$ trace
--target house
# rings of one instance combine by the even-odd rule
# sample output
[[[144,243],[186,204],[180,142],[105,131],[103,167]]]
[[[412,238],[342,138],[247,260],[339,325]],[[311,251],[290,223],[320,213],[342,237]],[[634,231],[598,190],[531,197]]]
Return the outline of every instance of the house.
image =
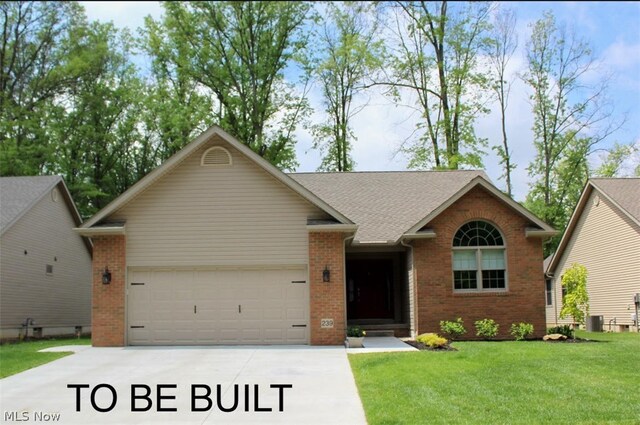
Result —
[[[585,266],[587,270],[587,288],[590,300],[590,316],[603,316],[604,330],[621,331],[632,329],[637,330],[636,311],[634,296],[640,293],[640,178],[595,178],[588,181],[567,226],[558,248],[546,270],[548,278],[547,282],[546,317],[549,326],[572,323],[572,318],[560,319],[559,314],[562,304],[562,291],[561,278],[565,271],[575,263]]]
[[[15,338],[25,334],[39,336],[70,334],[91,331],[91,246],[89,240],[78,235],[73,229],[83,223],[62,178],[58,176],[39,176],[35,177],[0,177],[0,338]]]
[[[346,325],[356,323],[405,335],[439,330],[439,321],[462,317],[472,330],[474,320],[489,317],[501,323],[501,336],[506,338],[511,322],[526,321],[535,325],[537,337],[545,333],[542,263],[542,240],[556,232],[492,185],[481,171],[284,174],[218,127],[213,126],[83,224],[77,232],[93,239],[93,344],[97,346],[215,344],[297,344],[330,345],[343,343]]]

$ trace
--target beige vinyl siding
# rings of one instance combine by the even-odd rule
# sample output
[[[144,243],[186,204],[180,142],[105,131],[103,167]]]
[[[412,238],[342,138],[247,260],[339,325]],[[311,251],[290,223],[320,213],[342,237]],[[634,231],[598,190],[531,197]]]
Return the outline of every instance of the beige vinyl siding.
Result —
[[[406,273],[406,279],[408,291],[408,305],[405,311],[409,312],[408,313],[408,320],[410,327],[410,334],[412,337],[416,336],[415,308],[415,301],[416,299],[415,294],[414,277],[415,271],[413,265],[413,249],[411,248],[406,251],[406,263],[405,267]]]
[[[16,335],[11,330],[19,329],[26,318],[30,317],[36,322],[35,327],[43,327],[43,334],[48,334],[47,328],[61,327],[90,326],[91,306],[91,257],[81,237],[72,230],[76,225],[61,194],[55,203],[49,193],[39,201],[2,235],[0,254],[0,323],[7,336]],[[53,265],[53,273],[48,275],[45,268],[47,264]]]
[[[307,218],[323,218],[327,215],[311,204],[221,140],[206,144],[166,175],[114,214],[109,219],[126,219],[127,251],[128,267],[148,266],[291,265],[306,265],[308,256]],[[232,156],[232,165],[222,167],[200,166],[202,153],[217,143],[227,148]]]
[[[587,202],[571,238],[556,268],[554,283],[554,307],[546,311],[555,317],[555,310],[559,316],[562,300],[560,279],[565,270],[575,263],[580,263],[587,268],[591,315],[604,315],[606,330],[610,319],[616,318],[618,325],[632,325],[631,314],[635,312],[627,307],[633,303],[633,293],[640,293],[640,227],[619,210],[594,188]],[[570,323],[569,319],[558,319],[558,323]],[[594,204],[594,196],[599,196],[599,206]]]

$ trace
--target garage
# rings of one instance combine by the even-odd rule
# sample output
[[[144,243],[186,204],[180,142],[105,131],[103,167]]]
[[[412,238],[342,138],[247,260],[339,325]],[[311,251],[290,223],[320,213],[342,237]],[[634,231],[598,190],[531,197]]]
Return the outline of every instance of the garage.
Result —
[[[214,270],[198,269],[145,269],[129,268],[127,288],[127,336],[129,345],[158,345],[275,344],[308,344],[309,293],[306,269],[218,269]]]

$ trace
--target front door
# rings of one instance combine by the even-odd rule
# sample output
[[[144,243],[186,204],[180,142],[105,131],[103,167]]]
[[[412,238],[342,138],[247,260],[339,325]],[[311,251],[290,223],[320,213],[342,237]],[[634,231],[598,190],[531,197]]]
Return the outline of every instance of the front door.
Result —
[[[364,260],[347,260],[347,285],[348,319],[389,319],[394,317],[393,306],[393,260],[368,259]]]

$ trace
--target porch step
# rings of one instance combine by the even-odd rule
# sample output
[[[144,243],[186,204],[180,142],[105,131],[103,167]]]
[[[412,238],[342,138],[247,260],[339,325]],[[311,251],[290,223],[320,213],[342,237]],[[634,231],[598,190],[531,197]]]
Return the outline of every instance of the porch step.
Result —
[[[391,336],[391,337],[395,336],[394,331],[395,330],[366,330],[366,336],[369,337],[384,337]]]

